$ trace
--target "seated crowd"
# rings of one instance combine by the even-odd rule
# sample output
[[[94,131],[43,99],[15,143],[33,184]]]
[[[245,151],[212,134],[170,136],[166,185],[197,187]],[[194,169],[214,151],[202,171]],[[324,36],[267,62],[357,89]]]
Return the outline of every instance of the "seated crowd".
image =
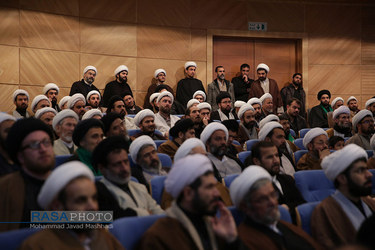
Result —
[[[167,83],[167,72],[163,69],[156,69],[142,106],[136,104],[128,80],[129,69],[123,64],[114,70],[115,80],[106,84],[103,94],[93,85],[98,70],[93,66],[87,66],[83,71],[83,79],[72,84],[69,96],[59,98],[59,87],[54,83],[46,83],[42,93],[31,100],[27,91],[18,88],[13,94],[15,109],[12,114],[0,113],[0,205],[0,222],[0,232],[30,227],[30,211],[113,211],[113,218],[158,215],[164,215],[147,230],[137,244],[138,249],[328,249],[346,246],[355,249],[373,249],[372,235],[375,224],[375,201],[372,197],[372,175],[369,169],[375,169],[375,137],[374,133],[375,97],[368,100],[361,111],[358,106],[358,100],[353,95],[346,100],[338,96],[331,102],[330,90],[321,90],[317,95],[320,104],[306,111],[306,95],[302,85],[302,74],[293,74],[292,82],[280,90],[276,81],[267,77],[271,69],[263,62],[256,67],[257,80],[249,78],[250,67],[247,63],[240,66],[240,74],[230,81],[225,78],[225,69],[222,65],[215,68],[217,78],[205,90],[201,81],[195,78],[197,67],[196,62],[187,62],[184,68],[186,77],[178,82],[176,94]],[[58,248],[97,249],[123,249],[116,238],[105,230],[74,230],[44,229],[22,241],[21,249],[47,248],[52,243]],[[295,173],[311,170],[323,171],[327,179],[331,181],[336,191],[318,203],[311,215],[311,235],[302,229],[297,207],[307,203],[295,181]],[[159,177],[165,178],[161,201],[156,201],[152,191],[152,180]],[[232,206],[244,216],[238,226],[228,207]],[[291,223],[280,219],[280,208],[290,213]],[[55,164],[58,156],[64,158],[64,163]],[[297,152],[303,155],[296,159]]]

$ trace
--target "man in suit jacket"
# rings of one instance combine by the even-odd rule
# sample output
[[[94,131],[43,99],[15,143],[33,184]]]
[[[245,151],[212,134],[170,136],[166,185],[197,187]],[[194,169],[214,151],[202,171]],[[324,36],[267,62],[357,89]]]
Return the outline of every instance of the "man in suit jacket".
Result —
[[[232,109],[232,99],[231,95],[227,92],[220,92],[220,93],[216,98],[216,102],[219,108],[217,111],[212,112],[211,116],[211,120],[218,120],[222,121],[230,119],[233,119],[238,120],[238,117],[235,111],[235,109]]]

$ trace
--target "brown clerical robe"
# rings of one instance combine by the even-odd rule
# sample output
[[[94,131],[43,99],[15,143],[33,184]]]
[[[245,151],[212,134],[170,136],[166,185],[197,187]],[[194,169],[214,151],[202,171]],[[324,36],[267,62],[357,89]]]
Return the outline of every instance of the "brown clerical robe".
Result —
[[[277,82],[273,79],[269,79],[269,92],[271,95],[273,99],[273,113],[277,115],[277,108],[279,107],[283,107],[283,104],[279,89]],[[263,89],[259,80],[255,80],[251,85],[249,95],[249,99],[255,97],[259,98],[263,95],[265,94]]]

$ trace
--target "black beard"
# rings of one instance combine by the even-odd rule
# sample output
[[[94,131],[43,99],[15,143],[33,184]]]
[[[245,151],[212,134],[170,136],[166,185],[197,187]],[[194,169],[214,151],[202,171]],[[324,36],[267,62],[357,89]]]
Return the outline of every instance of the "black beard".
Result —
[[[367,196],[371,194],[372,192],[372,187],[364,187],[360,186],[353,182],[349,176],[347,177],[348,181],[348,185],[349,193],[354,196],[357,197]],[[371,180],[367,181],[370,182],[371,182]],[[367,185],[367,182],[366,183]]]
[[[255,126],[256,122],[254,120],[253,122],[245,123],[244,124],[245,128],[249,129],[250,130]]]
[[[222,146],[217,147],[211,144],[210,145],[210,149],[211,153],[215,156],[221,157],[224,156],[227,151],[227,148],[225,144],[223,148]]]
[[[334,130],[338,131],[339,133],[343,133],[345,137],[350,137],[352,136],[351,132],[352,130],[351,126],[349,127],[344,127],[340,126],[337,124],[334,125]]]

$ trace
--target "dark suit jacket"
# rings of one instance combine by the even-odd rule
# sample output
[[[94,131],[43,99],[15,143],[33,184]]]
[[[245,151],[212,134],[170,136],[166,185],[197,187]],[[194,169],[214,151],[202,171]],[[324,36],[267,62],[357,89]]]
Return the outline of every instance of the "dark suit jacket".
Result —
[[[210,119],[213,120],[220,120],[221,122],[220,116],[218,111],[215,111],[211,113],[211,115]],[[234,109],[230,112],[233,114],[235,120],[238,120],[238,117]]]

